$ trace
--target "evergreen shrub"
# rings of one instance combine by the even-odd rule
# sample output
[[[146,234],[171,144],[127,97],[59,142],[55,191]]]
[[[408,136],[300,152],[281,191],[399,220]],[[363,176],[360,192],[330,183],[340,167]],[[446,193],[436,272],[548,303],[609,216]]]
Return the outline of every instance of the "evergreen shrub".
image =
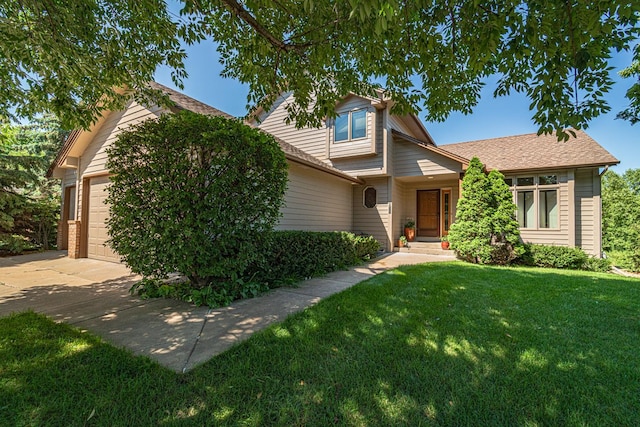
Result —
[[[457,205],[456,214],[456,220],[452,225],[447,237],[451,247],[461,259],[470,262],[484,264],[509,264],[520,256],[523,251],[518,225],[515,216],[516,207],[514,203],[512,194],[504,180],[504,176],[496,170],[491,171],[487,177],[484,171],[484,165],[475,157],[471,160],[462,182],[462,193]]]

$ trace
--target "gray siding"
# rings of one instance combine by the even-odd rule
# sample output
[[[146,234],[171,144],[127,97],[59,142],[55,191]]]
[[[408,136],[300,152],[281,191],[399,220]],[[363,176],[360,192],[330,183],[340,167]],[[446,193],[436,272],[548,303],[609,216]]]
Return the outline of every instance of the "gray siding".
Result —
[[[394,129],[405,134],[416,137],[409,127],[407,127],[403,121],[398,117],[394,115],[390,114],[388,116],[388,121],[389,129]]]
[[[82,200],[82,178],[86,176],[92,176],[107,173],[106,164],[107,159],[106,148],[112,144],[122,130],[148,119],[157,118],[164,110],[158,107],[147,108],[134,101],[130,102],[125,110],[120,112],[112,112],[106,119],[104,124],[98,129],[91,142],[82,155],[79,160],[78,174],[81,178],[78,184],[77,193],[77,200]],[[78,214],[77,218],[81,218],[82,203],[77,203]]]
[[[361,110],[363,109],[367,111],[367,130],[366,137],[351,141],[334,142],[334,120],[328,121],[329,137],[329,158],[334,159],[345,158],[357,156],[365,156],[375,154],[376,148],[374,144],[375,135],[376,111],[369,100],[355,96],[351,96],[345,100],[342,104],[337,107],[337,113],[342,114],[357,109]]]
[[[388,234],[390,223],[390,216],[389,179],[385,178],[376,178],[374,179],[368,179],[366,185],[358,185],[353,188],[353,232],[358,233],[369,234],[374,236],[385,250],[391,250]],[[363,190],[368,187],[374,187],[377,192],[377,205],[373,208],[365,208],[363,201]]]
[[[358,108],[367,108],[368,112],[367,138],[355,141],[334,143],[334,136],[333,127],[329,128],[329,145],[331,161],[334,166],[354,176],[361,176],[380,175],[384,173],[383,117],[384,112],[376,110],[371,104],[369,100],[357,97],[350,97],[338,108],[338,112],[346,112]]]
[[[410,142],[394,140],[394,174],[396,177],[411,176],[432,176],[462,172],[461,164],[454,160],[428,150]]]
[[[76,186],[76,169],[68,169],[64,171],[64,175],[61,181],[61,185],[62,189],[61,194],[61,214],[64,210],[63,208],[65,204],[69,205],[70,218],[74,219],[79,217],[76,216],[78,203],[77,202],[77,189],[72,193],[73,200],[65,200],[65,189],[68,187]]]
[[[286,109],[288,105],[293,102],[293,94],[287,93],[280,96],[272,106],[271,110],[260,115],[259,119],[255,124],[261,129],[276,136],[323,161],[327,161],[328,157],[327,152],[327,145],[328,131],[326,127],[316,128],[307,128],[297,129],[294,123],[287,124],[285,120],[288,114]]]
[[[593,255],[600,256],[601,246],[601,227],[600,198],[600,177],[597,169],[576,170],[575,193],[575,209],[576,215],[575,226],[576,246],[580,247],[586,252]]]
[[[570,246],[569,230],[573,223],[569,215],[570,207],[568,176],[567,172],[553,171],[546,171],[544,172],[519,175],[521,176],[544,175],[549,175],[554,174],[558,176],[559,208],[559,227],[556,229],[532,228],[520,230],[521,234],[522,240],[528,243],[553,245],[564,246]],[[536,223],[538,223],[537,217],[538,213],[536,210]],[[536,209],[538,209],[538,202],[536,202]]]
[[[308,168],[300,166],[294,163],[289,163],[289,182],[285,197],[285,204],[281,210],[283,215],[276,228],[282,230],[329,231],[351,231],[353,227],[352,202],[352,184],[336,177]]]

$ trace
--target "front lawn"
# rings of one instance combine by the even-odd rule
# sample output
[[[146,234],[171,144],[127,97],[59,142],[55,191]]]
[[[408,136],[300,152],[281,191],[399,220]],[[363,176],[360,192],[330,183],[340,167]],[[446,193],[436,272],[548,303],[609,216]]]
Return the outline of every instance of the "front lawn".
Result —
[[[0,320],[0,425],[286,425],[528,425],[639,425],[640,365],[640,281],[606,274],[523,268],[482,267],[454,262],[400,268],[370,279],[272,327],[185,375],[175,374],[149,361],[112,347],[94,337],[28,312]]]

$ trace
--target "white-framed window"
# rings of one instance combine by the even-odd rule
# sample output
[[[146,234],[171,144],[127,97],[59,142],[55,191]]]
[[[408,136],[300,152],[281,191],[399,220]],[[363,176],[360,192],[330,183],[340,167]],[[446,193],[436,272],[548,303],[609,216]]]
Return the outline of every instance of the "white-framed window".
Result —
[[[510,186],[514,194],[514,200],[517,206],[517,218],[520,228],[527,229],[559,229],[559,188],[557,175],[530,175],[526,176],[509,177],[505,178],[505,182]]]
[[[367,134],[367,109],[359,109],[343,113],[337,116],[334,123],[334,142],[344,142],[359,139],[366,138]]]

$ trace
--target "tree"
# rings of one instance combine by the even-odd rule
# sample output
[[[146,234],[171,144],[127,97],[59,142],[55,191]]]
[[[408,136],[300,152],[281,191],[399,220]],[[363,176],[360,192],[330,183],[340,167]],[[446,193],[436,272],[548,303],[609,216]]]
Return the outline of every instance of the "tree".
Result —
[[[640,222],[640,175],[640,169],[626,171],[622,176],[610,170],[604,174],[602,182],[602,204],[603,250],[608,251],[621,251],[625,252],[632,251],[640,238],[640,230],[637,226]]]
[[[559,2],[500,0],[484,2],[420,0],[408,2],[393,0],[333,1],[181,0],[180,18],[173,18],[162,0],[50,0],[9,0],[0,5],[0,115],[9,116],[13,105],[17,116],[28,116],[45,108],[85,126],[99,110],[114,108],[114,103],[128,98],[115,92],[117,87],[143,88],[159,64],[172,68],[174,81],[179,87],[186,74],[180,42],[192,43],[210,39],[216,42],[224,75],[250,85],[249,104],[268,107],[278,93],[289,91],[295,94],[295,103],[289,106],[289,115],[299,126],[318,125],[324,117],[334,116],[336,101],[350,92],[374,96],[381,80],[393,100],[395,112],[410,112],[424,106],[429,120],[443,120],[451,111],[471,112],[478,100],[484,77],[498,75],[496,97],[519,91],[528,95],[540,132],[585,127],[591,119],[610,109],[604,97],[612,85],[608,67],[611,50],[631,50],[639,34],[640,3],[620,0]],[[633,103],[638,100],[640,89],[629,92]]]
[[[159,94],[147,88],[145,84],[152,79],[158,65],[164,64],[173,68],[176,82],[186,75],[183,64],[184,53],[180,47],[178,27],[171,19],[163,0],[6,0],[0,3],[0,84],[3,90],[0,96],[0,118],[33,118],[36,114],[47,111],[56,114],[67,128],[87,127],[101,110],[119,110],[132,96],[124,88],[138,89],[133,94],[145,98],[159,98]]]
[[[494,170],[487,176],[484,171],[484,167],[478,158],[474,157],[470,162],[462,182],[462,194],[457,204],[456,215],[456,221],[452,224],[448,237],[452,249],[456,251],[457,255],[469,262],[485,264],[508,264],[524,252],[520,241],[518,224],[515,218],[516,207],[513,201],[513,197],[500,172]]]
[[[233,120],[183,111],[178,114],[164,115],[156,121],[149,120],[122,132],[108,151],[107,167],[113,174],[107,201],[110,205],[110,218],[107,224],[111,245],[133,272],[152,278],[166,277],[170,273],[178,272],[188,277],[193,287],[199,289],[209,286],[224,286],[242,277],[244,270],[260,256],[258,248],[278,219],[287,181],[286,161],[283,152],[272,136]]]
[[[16,235],[28,240],[37,247],[48,249],[55,238],[55,229],[58,217],[60,190],[58,183],[45,178],[45,173],[61,146],[67,133],[61,129],[59,121],[50,115],[35,118],[33,123],[16,126],[4,125],[1,132],[0,149],[0,239],[6,242]]]
[[[630,121],[632,125],[640,122],[640,44],[635,45],[635,59],[633,63],[618,74],[625,78],[635,78],[637,83],[627,90],[626,97],[631,101],[628,107],[617,115],[618,118]]]

